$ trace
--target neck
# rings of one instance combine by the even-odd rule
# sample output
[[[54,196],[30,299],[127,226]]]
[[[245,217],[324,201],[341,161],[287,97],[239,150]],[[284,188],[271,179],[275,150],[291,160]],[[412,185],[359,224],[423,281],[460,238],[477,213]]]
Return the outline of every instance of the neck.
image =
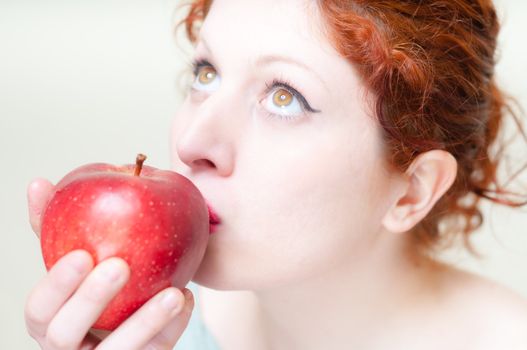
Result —
[[[258,323],[267,349],[277,350],[288,349],[363,348],[371,347],[371,343],[382,330],[381,325],[402,321],[396,319],[407,313],[432,293],[427,293],[434,275],[431,271],[438,266],[429,259],[414,254],[406,236],[385,233],[380,235],[374,245],[360,257],[354,256],[336,268],[304,281],[276,289],[254,292],[258,313]]]

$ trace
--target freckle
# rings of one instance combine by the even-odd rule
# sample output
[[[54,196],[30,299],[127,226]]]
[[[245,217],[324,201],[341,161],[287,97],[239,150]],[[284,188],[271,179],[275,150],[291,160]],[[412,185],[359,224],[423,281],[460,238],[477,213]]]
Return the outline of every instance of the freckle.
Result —
[[[172,256],[173,254],[173,253],[171,250],[168,254],[168,256]]]
[[[143,218],[144,217],[144,213],[142,211],[139,215],[140,218]]]
[[[150,201],[149,204],[151,206],[155,205],[154,204],[153,201]]]
[[[75,197],[74,196],[73,201],[77,201],[77,199],[79,198]]]
[[[159,230],[159,225],[156,225],[155,228],[157,230]]]

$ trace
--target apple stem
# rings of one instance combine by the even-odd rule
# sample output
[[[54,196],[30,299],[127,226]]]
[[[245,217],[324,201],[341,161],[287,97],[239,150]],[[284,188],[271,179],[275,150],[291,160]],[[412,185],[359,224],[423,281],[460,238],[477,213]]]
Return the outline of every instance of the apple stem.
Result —
[[[143,164],[147,157],[143,154],[138,154],[136,158],[136,165],[135,169],[134,176],[140,176]]]

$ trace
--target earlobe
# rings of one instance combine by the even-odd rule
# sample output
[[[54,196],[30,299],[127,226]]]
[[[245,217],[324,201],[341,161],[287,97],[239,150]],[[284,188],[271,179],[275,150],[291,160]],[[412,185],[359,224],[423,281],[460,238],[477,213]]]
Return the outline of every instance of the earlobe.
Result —
[[[382,223],[386,230],[396,233],[400,233],[408,231],[423,219],[427,215],[437,202],[452,185],[456,177],[457,171],[457,161],[450,153],[442,150],[432,150],[421,154],[414,160],[405,173],[408,183],[405,191],[388,211],[383,218]]]

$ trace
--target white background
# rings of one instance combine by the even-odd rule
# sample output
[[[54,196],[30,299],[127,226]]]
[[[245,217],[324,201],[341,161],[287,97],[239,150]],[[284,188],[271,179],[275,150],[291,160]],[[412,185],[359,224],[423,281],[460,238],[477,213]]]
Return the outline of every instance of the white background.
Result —
[[[0,349],[35,349],[38,345],[26,335],[23,317],[24,301],[31,288],[44,273],[38,240],[31,231],[27,218],[26,186],[33,177],[42,176],[55,182],[75,167],[91,162],[132,163],[138,151],[149,155],[147,164],[161,168],[169,168],[168,136],[171,118],[182,98],[178,92],[178,75],[188,62],[188,56],[181,49],[190,50],[186,43],[174,40],[172,28],[175,22],[174,11],[180,0],[101,0],[81,1],[59,0],[0,0],[0,277]],[[481,262],[471,258],[461,250],[451,250],[445,254],[445,259],[507,285],[527,297],[527,208],[516,210],[485,205],[486,222],[475,236],[476,247],[487,256]],[[527,46],[527,2],[522,0],[502,0],[497,3],[504,23],[500,44],[501,59],[498,68],[498,75],[503,86],[527,108]],[[519,159],[527,160],[527,143],[517,143],[516,148]]]

